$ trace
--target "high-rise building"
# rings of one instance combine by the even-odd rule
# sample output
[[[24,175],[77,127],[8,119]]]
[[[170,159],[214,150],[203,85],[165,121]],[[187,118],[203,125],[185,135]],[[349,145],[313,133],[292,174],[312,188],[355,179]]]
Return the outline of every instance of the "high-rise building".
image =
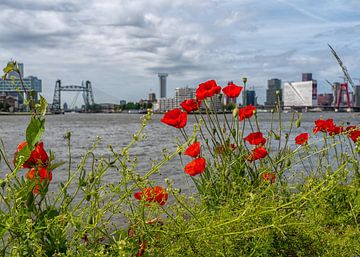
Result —
[[[196,89],[194,88],[190,88],[187,86],[188,87],[180,88],[176,88],[175,91],[175,105],[176,107],[180,107],[181,102],[182,102],[185,100],[191,99],[195,98],[196,94]]]
[[[312,77],[312,73],[302,73],[302,81],[312,81],[313,80]]]
[[[149,93],[148,98],[148,102],[152,103],[155,102],[156,102],[156,94],[154,93]]]
[[[160,84],[160,98],[166,98],[166,82],[168,74],[166,73],[158,73],[159,80]]]
[[[246,103],[247,105],[251,105],[256,106],[257,104],[256,94],[254,89],[248,89],[250,90],[246,90]]]
[[[269,80],[268,81],[268,88],[266,91],[266,100],[265,105],[268,106],[275,106],[278,104],[278,100],[280,97],[280,102],[282,106],[282,95],[281,84],[281,80],[277,79],[278,78],[274,78]]]
[[[18,63],[18,68],[19,66],[20,73],[23,78],[24,88],[23,87],[20,81],[19,76],[18,74],[13,72],[9,73],[9,78],[4,80],[0,80],[0,93],[5,93],[5,92],[9,95],[16,97],[19,104],[22,104],[24,99],[25,99],[25,90],[29,92],[32,91],[33,93],[34,100],[37,101],[38,97],[38,93],[42,92],[42,81],[36,77],[34,76],[29,76],[24,78],[24,72],[23,74],[24,66],[22,63]],[[11,78],[13,75],[14,79]]]

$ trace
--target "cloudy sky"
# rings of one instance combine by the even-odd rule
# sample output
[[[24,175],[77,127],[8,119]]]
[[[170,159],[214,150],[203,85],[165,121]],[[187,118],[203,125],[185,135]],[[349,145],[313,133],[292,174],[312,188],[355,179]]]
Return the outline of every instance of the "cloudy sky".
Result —
[[[302,72],[312,72],[320,87],[320,91],[331,91],[324,79],[332,81],[339,80],[342,74],[326,43],[333,45],[343,60],[353,78],[360,77],[360,0],[187,0],[39,0],[0,0],[0,59],[3,67],[10,58],[25,63],[25,75],[35,75],[43,80],[43,94],[51,102],[56,79],[61,79],[63,84],[80,84],[82,80],[90,80],[95,90],[95,102],[117,102],[121,99],[132,100],[145,99],[150,91],[159,94],[158,72],[168,72],[168,97],[173,96],[174,88],[188,85],[195,87],[201,82],[210,79],[216,79],[219,84],[223,85],[230,80],[240,84],[242,76],[249,76],[249,84],[255,87],[260,102],[264,102],[267,80],[275,77],[287,81],[300,81]]]

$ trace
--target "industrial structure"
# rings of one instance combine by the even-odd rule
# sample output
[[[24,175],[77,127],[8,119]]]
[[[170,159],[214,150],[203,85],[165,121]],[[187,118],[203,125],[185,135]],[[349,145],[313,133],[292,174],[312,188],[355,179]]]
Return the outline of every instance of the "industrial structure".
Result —
[[[158,73],[159,80],[160,84],[160,98],[166,98],[166,82],[168,74],[166,73]]]
[[[347,107],[347,112],[351,111],[352,106],[349,91],[349,84],[351,87],[354,95],[354,99],[356,99],[360,96],[357,95],[357,89],[351,77],[350,76],[346,67],[334,49],[328,44],[329,48],[330,48],[333,55],[341,68],[344,75],[344,83],[340,83],[339,87],[337,88],[335,87],[336,91],[337,91],[335,111],[337,111],[343,106]],[[342,96],[345,95],[346,99],[345,101]],[[358,101],[354,101],[355,103]],[[359,106],[354,106],[357,107]],[[346,104],[345,103],[346,100]]]
[[[95,102],[94,101],[94,97],[92,89],[91,82],[87,80],[88,81],[82,81],[82,82],[81,86],[77,85],[68,85],[64,86],[61,84],[61,80],[57,80],[55,84],[54,97],[53,96],[52,111],[55,113],[61,113],[61,92],[68,91],[77,92],[81,92],[83,93],[83,97],[85,109],[85,111],[89,111],[91,106],[94,106]]]

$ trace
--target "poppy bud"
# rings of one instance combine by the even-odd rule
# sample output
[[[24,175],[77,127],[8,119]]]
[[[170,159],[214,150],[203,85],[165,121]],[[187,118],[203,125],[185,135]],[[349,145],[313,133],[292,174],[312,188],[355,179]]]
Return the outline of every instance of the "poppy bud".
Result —
[[[233,110],[232,114],[234,119],[235,118],[236,118],[238,114],[239,109],[237,108],[239,107],[235,107]]]

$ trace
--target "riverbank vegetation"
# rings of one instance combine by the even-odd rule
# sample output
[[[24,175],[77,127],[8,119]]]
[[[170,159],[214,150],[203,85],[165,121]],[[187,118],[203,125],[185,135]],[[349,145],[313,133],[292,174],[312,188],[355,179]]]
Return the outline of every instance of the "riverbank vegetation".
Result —
[[[142,126],[129,141],[128,145],[120,149],[109,146],[107,157],[96,156],[96,149],[99,138],[74,168],[71,156],[71,132],[64,132],[64,138],[68,143],[68,159],[65,163],[56,159],[56,149],[49,150],[40,138],[46,127],[46,101],[42,97],[38,103],[28,102],[29,108],[33,113],[23,138],[13,144],[18,146],[15,153],[8,153],[3,144],[0,149],[1,167],[2,174],[0,184],[0,232],[1,236],[0,251],[3,256],[289,256],[360,256],[360,173],[359,169],[360,131],[358,124],[338,124],[330,119],[318,119],[314,121],[313,131],[304,131],[301,126],[301,115],[294,113],[290,127],[283,127],[280,109],[276,109],[271,113],[273,122],[268,132],[263,130],[256,114],[256,108],[250,105],[240,108],[234,106],[232,115],[218,114],[215,107],[218,100],[227,97],[233,102],[246,88],[246,79],[243,86],[231,84],[221,89],[213,79],[199,85],[195,99],[186,100],[177,108],[166,113],[160,121],[169,129],[177,131],[178,137],[174,138],[177,148],[158,151],[163,158],[155,163],[149,163],[146,173],[138,173],[136,167],[138,157],[131,154],[132,147],[142,140],[147,140],[143,130],[151,118],[151,110],[142,119]],[[174,181],[167,179],[160,181],[155,177],[170,159],[179,159],[178,168],[184,171],[183,176],[191,178],[196,194],[184,193],[173,185]],[[187,125],[187,113],[193,113],[197,121],[193,128]],[[65,179],[57,184],[52,180],[57,172],[66,172]],[[5,75],[11,71],[19,72],[14,61],[4,69]],[[219,122],[219,115],[224,115],[225,122]],[[109,178],[109,172],[118,174]],[[199,111],[200,105],[205,111]]]

